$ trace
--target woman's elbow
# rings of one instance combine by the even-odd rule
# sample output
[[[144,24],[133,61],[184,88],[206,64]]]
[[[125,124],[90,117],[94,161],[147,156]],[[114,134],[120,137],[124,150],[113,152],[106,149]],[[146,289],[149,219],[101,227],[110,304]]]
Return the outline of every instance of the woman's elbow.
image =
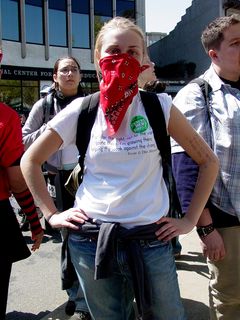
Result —
[[[41,168],[42,164],[42,163],[38,157],[34,155],[34,153],[30,150],[31,148],[26,151],[25,152],[22,157],[20,164],[21,169],[24,175],[28,172],[30,172],[34,166],[36,169],[37,167]]]
[[[218,158],[213,151],[210,151],[206,156],[204,160],[200,165],[200,167],[205,168],[207,168],[210,172],[216,176],[217,176],[219,169],[219,160]]]

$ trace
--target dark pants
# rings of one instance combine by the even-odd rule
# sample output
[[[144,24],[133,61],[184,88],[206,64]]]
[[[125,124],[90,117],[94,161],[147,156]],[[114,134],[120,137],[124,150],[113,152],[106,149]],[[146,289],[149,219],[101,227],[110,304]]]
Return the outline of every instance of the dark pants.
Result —
[[[61,212],[73,207],[74,201],[74,197],[65,189],[64,185],[68,178],[71,172],[71,170],[68,171],[64,170],[60,171],[59,169],[58,173],[54,174],[49,173],[45,173],[45,179],[46,183],[48,186],[48,190],[54,190],[54,192],[49,192],[59,212],[60,211]],[[52,233],[57,231],[58,230],[52,228],[50,224],[45,220],[45,229],[47,233]]]
[[[55,195],[57,195],[53,199],[58,210],[61,212],[73,207],[74,203],[74,197],[65,189],[64,185],[68,178],[72,170],[67,171],[65,170],[60,171],[56,174],[48,174],[47,179],[47,183],[50,183],[55,189]],[[62,289],[65,290],[69,289],[73,286],[75,281],[78,281],[77,278],[74,267],[72,263],[68,249],[67,242],[68,234],[66,229],[66,235],[63,236],[63,240],[61,255],[61,271]],[[62,234],[63,235],[63,231]]]
[[[9,199],[1,200],[0,203],[1,227],[2,226],[0,234],[0,260],[1,264],[0,279],[0,319],[4,320],[6,311],[8,293],[9,283],[11,273],[12,263],[26,258],[31,255],[20,229],[16,216],[10,204]]]
[[[8,292],[10,276],[12,267],[12,262],[8,259],[5,258],[2,264],[2,261],[1,263],[0,282],[1,287],[0,294],[0,319],[2,320],[6,319],[5,318],[7,303]]]
[[[50,193],[58,210],[61,212],[73,207],[74,201],[74,197],[68,192],[64,186],[64,185],[68,178],[72,170],[59,170],[57,174],[53,174],[49,173],[45,175],[45,179],[47,184],[51,186],[54,191],[55,189],[54,196]]]

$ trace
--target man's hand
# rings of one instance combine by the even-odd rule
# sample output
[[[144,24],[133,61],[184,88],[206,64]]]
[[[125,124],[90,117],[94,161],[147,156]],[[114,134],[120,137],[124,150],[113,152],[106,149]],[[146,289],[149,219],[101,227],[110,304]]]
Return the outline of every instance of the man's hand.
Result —
[[[226,254],[223,240],[221,236],[217,230],[215,228],[215,230],[211,232],[211,233],[204,237],[200,238],[201,240],[201,245],[204,257],[208,258],[209,260],[216,261],[222,260]]]

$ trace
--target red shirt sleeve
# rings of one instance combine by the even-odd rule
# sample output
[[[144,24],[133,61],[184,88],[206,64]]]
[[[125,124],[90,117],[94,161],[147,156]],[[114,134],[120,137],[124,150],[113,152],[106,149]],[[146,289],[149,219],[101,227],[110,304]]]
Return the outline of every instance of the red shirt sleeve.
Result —
[[[22,141],[22,133],[21,124],[19,116],[16,111],[9,107],[3,104],[0,104],[0,166],[5,168],[10,166],[13,163],[19,158],[20,158],[24,151],[24,147]]]
[[[22,142],[22,133],[20,119],[16,111],[0,102],[0,200],[6,199],[10,196],[8,180],[7,172],[6,168],[12,165],[16,160],[20,158],[24,151],[24,146]]]

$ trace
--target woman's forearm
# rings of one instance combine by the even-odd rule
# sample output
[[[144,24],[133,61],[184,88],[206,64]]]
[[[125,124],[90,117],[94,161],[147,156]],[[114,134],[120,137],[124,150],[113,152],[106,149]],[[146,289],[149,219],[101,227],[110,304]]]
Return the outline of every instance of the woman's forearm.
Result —
[[[208,162],[204,163],[199,166],[199,172],[193,195],[185,216],[190,220],[191,220],[194,225],[196,225],[203,211],[208,200],[215,182],[217,176],[218,168],[218,161],[211,158]]]

